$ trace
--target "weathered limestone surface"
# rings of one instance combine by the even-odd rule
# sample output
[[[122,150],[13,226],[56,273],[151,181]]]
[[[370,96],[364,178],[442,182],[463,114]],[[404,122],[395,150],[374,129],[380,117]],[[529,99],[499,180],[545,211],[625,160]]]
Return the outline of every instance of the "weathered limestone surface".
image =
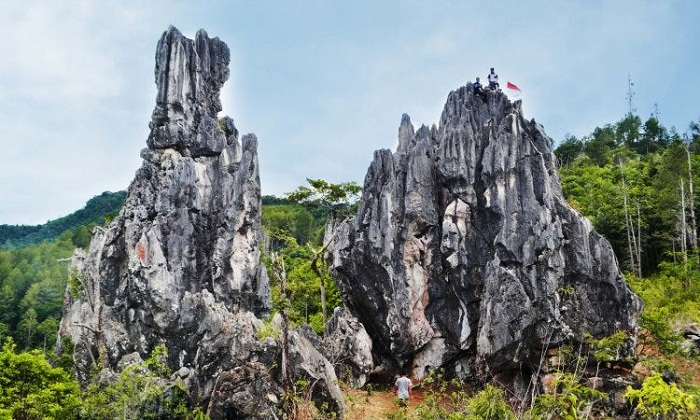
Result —
[[[347,307],[361,322],[372,339],[375,359],[388,367],[413,369],[415,376],[424,376],[426,369],[446,367],[459,376],[487,379],[496,375],[515,375],[536,368],[543,346],[582,339],[584,330],[601,337],[620,329],[634,332],[642,304],[625,283],[609,243],[592,229],[592,225],[565,202],[547,136],[539,124],[524,119],[519,101],[512,104],[502,92],[488,92],[485,102],[475,97],[470,85],[449,93],[438,127],[422,127],[416,131],[406,114],[400,122],[397,151],[377,150],[367,173],[356,218],[337,226],[330,266]]]
[[[333,314],[326,327],[326,334],[323,339],[322,349],[324,354],[334,366],[339,377],[355,388],[359,388],[365,385],[374,369],[372,350],[372,340],[361,323],[345,308],[338,307],[334,310]]]
[[[260,260],[262,237],[261,206],[256,137],[249,133],[240,140],[232,118],[216,118],[221,109],[219,91],[229,74],[229,50],[225,43],[199,30],[194,40],[186,38],[173,26],[164,33],[157,47],[155,76],[158,92],[146,148],[140,153],[144,161],[129,188],[123,210],[106,228],[96,230],[88,252],[77,252],[73,259],[73,275],[67,294],[60,336],[72,339],[79,378],[86,380],[91,369],[99,362],[107,369],[117,372],[122,358],[136,354],[145,359],[157,344],[166,344],[169,354],[169,365],[186,383],[194,400],[209,408],[213,418],[240,417],[271,418],[282,390],[278,383],[279,353],[278,343],[258,340],[257,331],[270,309],[269,279]],[[334,376],[321,378],[330,399],[339,398]],[[329,373],[314,364],[312,372],[296,369],[297,377],[309,376],[318,379]],[[342,411],[342,399],[337,405]]]

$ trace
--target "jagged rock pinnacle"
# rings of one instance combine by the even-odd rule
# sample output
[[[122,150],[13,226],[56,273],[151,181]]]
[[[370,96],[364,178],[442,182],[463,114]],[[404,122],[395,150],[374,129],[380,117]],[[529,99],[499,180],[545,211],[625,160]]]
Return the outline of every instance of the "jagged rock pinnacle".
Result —
[[[243,135],[240,143],[234,122],[230,117],[216,118],[220,109],[219,90],[228,77],[229,47],[200,30],[192,41],[172,26],[163,35],[157,46],[155,75],[158,91],[146,149],[142,150],[143,163],[129,187],[123,210],[105,229],[97,228],[87,253],[77,249],[72,261],[72,287],[67,288],[59,336],[74,342],[73,356],[79,378],[86,382],[92,369],[101,368],[100,376],[110,377],[126,364],[145,359],[157,345],[166,344],[169,366],[175,374],[170,380],[170,386],[186,389],[190,401],[203,407],[212,419],[235,418],[275,419],[284,390],[279,372],[283,357],[279,343],[271,338],[261,339],[257,336],[270,309],[269,279],[261,258],[262,231],[261,202],[256,136],[252,134]],[[343,417],[343,398],[331,363],[301,333],[291,330],[285,350],[291,382],[304,378],[313,384],[312,400]]]
[[[210,39],[204,30],[198,31],[194,40],[186,38],[175,28],[171,26],[163,35],[158,43],[156,54],[155,78],[158,92],[150,126],[151,130],[147,144],[152,149],[159,149],[171,147],[189,153],[193,156],[219,154],[226,143],[226,137],[218,127],[217,114],[221,109],[219,94],[221,88],[229,76],[230,53],[228,47],[217,38]]]
[[[446,367],[458,376],[488,378],[537,367],[543,347],[581,339],[584,331],[600,337],[622,329],[634,333],[641,308],[640,300],[627,287],[609,243],[594,231],[591,224],[568,205],[563,197],[548,138],[539,124],[524,119],[519,101],[512,103],[502,92],[487,92],[485,101],[475,96],[470,85],[449,93],[438,127],[422,127],[415,131],[407,115],[402,116],[397,151],[377,150],[367,174],[356,218],[337,225],[330,268],[348,308],[363,324],[374,343],[375,358],[391,368],[411,368],[418,377],[435,368]]]
[[[147,148],[142,151],[143,163],[129,187],[125,204],[119,215],[106,228],[95,231],[88,253],[77,251],[73,259],[74,288],[67,295],[60,335],[75,343],[74,358],[79,377],[85,381],[99,354],[102,368],[118,371],[121,359],[127,357],[133,360],[147,357],[157,344],[166,344],[170,367],[187,373],[184,382],[199,402],[208,402],[221,373],[240,367],[239,372],[260,372],[260,366],[251,365],[260,346],[256,336],[256,327],[267,314],[270,306],[269,283],[265,268],[260,262],[262,236],[261,205],[256,136],[244,135],[240,143],[233,120],[227,117],[217,121],[216,114],[220,111],[219,90],[228,76],[229,50],[224,43],[200,30],[194,41],[184,37],[172,26],[163,35],[157,47],[156,62],[157,97]],[[245,412],[239,404],[251,404],[217,391],[229,404]],[[277,392],[277,384],[270,382],[265,385],[267,392]],[[272,350],[268,355],[270,366],[276,353]],[[260,409],[269,413],[266,403]],[[236,378],[235,371],[226,378]],[[267,401],[264,394],[258,400]]]

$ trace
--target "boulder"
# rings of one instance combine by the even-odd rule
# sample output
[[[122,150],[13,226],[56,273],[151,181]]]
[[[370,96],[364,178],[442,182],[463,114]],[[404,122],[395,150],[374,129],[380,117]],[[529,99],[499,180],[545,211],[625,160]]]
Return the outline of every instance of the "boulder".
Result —
[[[279,400],[277,396],[281,394],[267,367],[263,364],[258,362],[249,362],[222,373],[218,377],[216,385],[208,406],[207,413],[211,418],[220,419],[237,418],[244,419],[277,419],[275,407],[279,405]]]
[[[333,366],[313,344],[309,339],[295,331],[291,331],[289,338],[289,363],[297,393],[304,396],[308,395],[317,407],[321,408],[323,412],[331,413],[337,418],[342,418],[345,409],[343,396]]]
[[[334,311],[332,316],[327,325],[322,347],[324,354],[333,365],[337,374],[341,379],[355,388],[360,388],[365,385],[374,369],[372,350],[372,341],[361,323],[346,308],[338,307]]]
[[[696,354],[700,353],[700,328],[697,324],[691,323],[681,328],[681,333],[685,339],[681,346],[682,350],[687,354]]]

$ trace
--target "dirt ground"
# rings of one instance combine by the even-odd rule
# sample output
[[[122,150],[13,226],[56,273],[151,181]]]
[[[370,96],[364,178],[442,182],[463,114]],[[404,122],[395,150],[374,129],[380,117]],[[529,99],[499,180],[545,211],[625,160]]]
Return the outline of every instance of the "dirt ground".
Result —
[[[399,410],[395,395],[391,392],[387,391],[372,391],[369,396],[367,391],[347,389],[345,392],[347,408],[347,419],[352,420],[377,420],[386,419],[388,415]],[[417,406],[424,402],[423,392],[419,389],[413,391],[413,397],[409,402],[407,409],[407,414],[412,414]]]

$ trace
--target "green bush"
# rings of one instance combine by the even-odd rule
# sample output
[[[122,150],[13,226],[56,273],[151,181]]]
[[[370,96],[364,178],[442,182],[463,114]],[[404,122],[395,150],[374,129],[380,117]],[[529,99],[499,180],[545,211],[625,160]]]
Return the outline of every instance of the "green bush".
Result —
[[[557,373],[552,384],[554,392],[541,394],[535,401],[531,409],[526,413],[524,418],[533,420],[543,418],[572,419],[570,420],[589,418],[599,406],[601,406],[607,395],[599,391],[590,388],[578,382],[577,378],[573,375],[568,373]]]
[[[81,404],[78,384],[67,372],[60,368],[52,367],[42,353],[37,350],[16,354],[16,347],[12,339],[8,337],[0,353],[0,418],[27,419],[38,419],[42,418],[65,419],[77,418],[79,408]]]
[[[470,397],[463,382],[456,380],[445,380],[442,371],[432,372],[428,377],[423,379],[422,384],[426,389],[424,393],[424,402],[416,406],[415,411],[416,418],[422,420],[476,420],[480,419],[503,420],[513,420],[517,417],[505,398],[503,390],[493,386],[489,385],[474,395]],[[393,419],[404,419],[409,418],[406,413],[400,411],[391,418]]]
[[[487,419],[496,420],[512,420],[516,418],[515,414],[512,409],[506,401],[503,390],[487,384],[485,388],[471,398],[467,405],[467,410],[468,414],[466,418],[469,420]]]
[[[104,383],[92,382],[83,395],[83,409],[81,413],[81,418],[88,419],[104,419],[108,418],[123,419],[145,419],[166,418],[189,419],[204,419],[203,414],[197,410],[191,412],[187,406],[188,397],[186,387],[181,383],[171,383],[166,379],[171,375],[166,363],[167,357],[167,349],[163,344],[155,347],[148,359],[143,362],[130,364],[121,371],[115,379]]]
[[[614,360],[619,357],[619,349],[624,346],[628,336],[624,331],[617,331],[617,332],[609,336],[600,339],[596,339],[587,332],[584,335],[585,342],[590,346],[591,354],[597,362],[602,362]]]
[[[697,406],[697,399],[695,396],[685,392],[679,388],[674,383],[668,384],[664,381],[660,374],[654,374],[646,379],[638,391],[629,387],[625,396],[628,399],[635,405],[635,412],[644,419],[683,419],[700,418],[700,413]]]

